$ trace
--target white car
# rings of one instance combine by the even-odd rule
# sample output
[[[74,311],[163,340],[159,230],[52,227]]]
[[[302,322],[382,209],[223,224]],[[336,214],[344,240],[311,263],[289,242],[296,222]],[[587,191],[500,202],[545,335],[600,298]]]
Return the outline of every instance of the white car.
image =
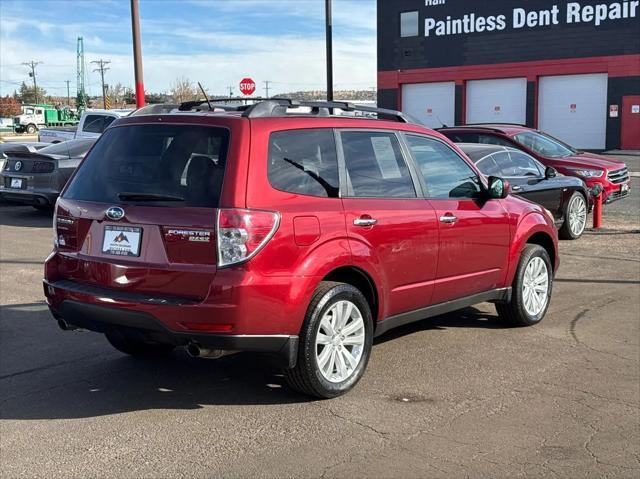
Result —
[[[88,110],[83,113],[77,127],[44,128],[39,131],[39,142],[56,143],[72,139],[89,138],[98,138],[107,127],[115,120],[121,117],[129,115],[134,110],[128,110],[115,109],[111,110]]]

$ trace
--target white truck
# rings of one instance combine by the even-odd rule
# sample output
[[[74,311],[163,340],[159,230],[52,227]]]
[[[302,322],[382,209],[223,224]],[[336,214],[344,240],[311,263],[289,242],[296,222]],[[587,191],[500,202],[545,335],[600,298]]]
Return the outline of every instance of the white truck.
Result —
[[[90,110],[84,112],[81,117],[77,127],[44,128],[39,131],[39,142],[56,143],[72,139],[81,138],[98,138],[106,128],[115,120],[121,117],[129,115],[134,110],[128,110],[114,109],[112,110]]]

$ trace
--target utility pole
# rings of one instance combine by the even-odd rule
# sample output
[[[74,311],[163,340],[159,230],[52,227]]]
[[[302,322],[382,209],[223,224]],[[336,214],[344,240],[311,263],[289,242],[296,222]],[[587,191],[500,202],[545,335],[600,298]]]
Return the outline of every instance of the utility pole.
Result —
[[[23,64],[31,69],[30,73],[29,71],[29,75],[33,80],[34,90],[35,102],[37,105],[38,101],[38,94],[36,78],[35,67],[44,62],[37,62],[32,60],[32,61]]]
[[[106,91],[104,79],[104,72],[110,69],[105,66],[111,63],[108,59],[107,61],[100,59],[101,60],[92,61],[90,62],[100,65],[92,71],[96,72],[100,72],[101,78],[102,89],[103,103],[103,108],[105,109],[107,108],[106,103]]]
[[[266,85],[265,86],[266,98],[269,98],[269,85],[273,82],[268,80],[267,80],[262,82]]]
[[[131,0],[132,33],[133,37],[134,67],[136,98],[136,104],[137,108],[145,107],[145,96],[141,50],[141,45],[139,19],[139,11],[138,0]]]
[[[233,88],[230,84],[227,88],[229,89],[229,98],[232,98],[233,96]]]
[[[71,107],[70,100],[70,80],[65,80],[65,82],[67,86],[67,104],[70,108]]]
[[[326,41],[326,53],[327,87],[327,101],[333,101],[333,73],[332,50],[332,9],[331,0],[325,0],[325,19]]]

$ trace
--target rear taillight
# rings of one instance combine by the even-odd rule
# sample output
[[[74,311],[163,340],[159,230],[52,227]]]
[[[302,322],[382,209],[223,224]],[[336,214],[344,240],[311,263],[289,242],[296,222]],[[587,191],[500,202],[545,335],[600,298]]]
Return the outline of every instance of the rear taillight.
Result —
[[[70,217],[59,215],[57,211],[57,206],[54,207],[53,224],[53,237],[54,247],[58,249],[73,249],[76,247],[77,237],[77,227],[76,220]]]
[[[217,240],[218,266],[222,267],[240,263],[248,260],[254,256],[262,249],[275,233],[279,225],[280,216],[277,212],[241,209],[220,209],[218,213],[216,234]]]

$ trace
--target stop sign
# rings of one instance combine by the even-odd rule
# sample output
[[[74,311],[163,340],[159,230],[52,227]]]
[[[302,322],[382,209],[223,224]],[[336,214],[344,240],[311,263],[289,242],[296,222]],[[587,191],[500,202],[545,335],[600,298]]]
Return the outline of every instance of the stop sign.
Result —
[[[252,79],[247,77],[248,78],[243,78],[240,82],[239,87],[242,94],[247,95],[252,95],[255,91],[256,87],[255,83]]]

